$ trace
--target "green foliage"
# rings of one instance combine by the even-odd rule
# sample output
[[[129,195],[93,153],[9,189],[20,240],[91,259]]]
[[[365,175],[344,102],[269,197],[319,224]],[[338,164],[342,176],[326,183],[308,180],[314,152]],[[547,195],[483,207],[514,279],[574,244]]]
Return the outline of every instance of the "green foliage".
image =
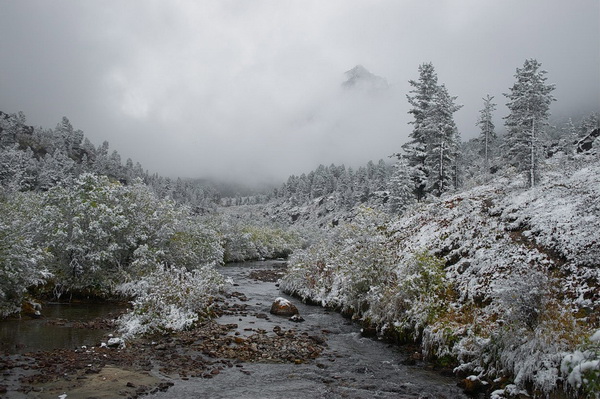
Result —
[[[396,271],[397,284],[387,286],[381,299],[376,304],[373,310],[384,324],[392,325],[403,331],[413,331],[414,339],[418,339],[423,329],[444,314],[452,295],[451,287],[445,276],[443,260],[432,255],[426,251],[422,250],[413,254],[406,263],[398,265]]]
[[[18,311],[23,292],[32,285],[46,283],[58,298],[65,292],[97,296],[113,295],[118,284],[139,278],[151,272],[160,264],[170,267],[193,270],[208,263],[217,264],[222,262],[223,252],[218,233],[203,224],[185,207],[178,206],[172,201],[158,199],[149,187],[140,182],[127,186],[111,181],[105,176],[84,174],[71,184],[56,186],[44,193],[12,193],[0,202],[0,315]]]
[[[376,296],[380,293],[382,286],[394,281],[393,266],[394,253],[387,247],[388,232],[385,223],[387,216],[371,209],[362,207],[353,222],[336,230],[328,237],[321,240],[307,250],[294,254],[291,259],[289,272],[282,282],[282,288],[287,291],[305,297],[316,297],[318,302],[330,307],[340,307],[345,312],[360,317],[366,312]]]
[[[40,229],[44,234],[46,246],[53,257],[50,267],[55,277],[55,283],[63,289],[80,291],[89,290],[96,295],[110,293],[116,284],[139,273],[145,270],[135,270],[130,267],[136,259],[134,255],[137,248],[144,245],[154,251],[158,259],[167,255],[167,242],[175,233],[174,222],[182,216],[181,212],[172,202],[157,200],[144,184],[137,184],[127,187],[110,181],[108,177],[84,174],[71,186],[57,186],[45,193],[43,203],[44,211],[39,221]]]

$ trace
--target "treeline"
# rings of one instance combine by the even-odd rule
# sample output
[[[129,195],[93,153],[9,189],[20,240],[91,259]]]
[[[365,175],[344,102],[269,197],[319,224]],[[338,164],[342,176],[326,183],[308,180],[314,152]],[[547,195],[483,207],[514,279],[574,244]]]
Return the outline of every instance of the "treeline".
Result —
[[[274,198],[287,198],[294,204],[301,204],[309,200],[338,193],[341,199],[341,206],[350,208],[359,203],[365,202],[371,197],[382,194],[387,188],[392,169],[390,164],[381,159],[377,164],[369,161],[366,166],[362,166],[355,170],[350,167],[332,165],[328,166],[319,165],[314,171],[298,176],[293,175],[288,178],[287,182],[282,185],[280,189],[274,191]]]
[[[472,124],[480,129],[478,137],[462,143],[452,115],[461,108],[443,83],[439,83],[434,66],[430,62],[419,66],[419,79],[409,81],[412,89],[407,96],[413,118],[408,142],[403,145],[401,151],[392,155],[398,161],[394,164],[370,162],[356,170],[342,166],[321,166],[307,174],[292,176],[270,196],[255,197],[254,203],[268,201],[271,197],[291,202],[292,206],[304,204],[317,198],[334,195],[340,209],[349,209],[359,204],[374,205],[394,213],[401,213],[411,203],[487,182],[496,176],[506,173],[523,176],[529,188],[536,185],[540,180],[545,160],[558,154],[569,154],[590,150],[600,128],[598,113],[593,113],[581,119],[576,125],[571,118],[555,126],[549,124],[549,106],[556,99],[551,95],[555,85],[546,84],[546,73],[536,59],[527,59],[522,68],[517,68],[514,84],[505,95],[510,113],[504,117],[505,134],[498,134],[493,121],[497,105],[491,95],[484,97],[479,116]],[[228,201],[227,205],[238,205],[254,202],[247,200]]]
[[[419,79],[409,81],[412,89],[407,97],[413,119],[410,123],[413,127],[409,135],[409,141],[402,146],[402,152],[395,154],[400,163],[396,184],[407,185],[396,190],[406,197],[400,200],[408,201],[412,199],[421,200],[429,196],[436,196],[461,188],[467,179],[489,180],[493,174],[502,169],[512,169],[524,176],[529,187],[533,187],[539,183],[543,167],[543,161],[559,152],[567,154],[587,149],[584,143],[590,134],[599,127],[598,114],[593,114],[583,119],[578,127],[570,120],[559,128],[549,125],[550,105],[556,100],[552,94],[556,85],[547,84],[546,71],[541,68],[541,63],[534,59],[527,59],[521,68],[516,68],[515,82],[505,95],[509,112],[504,118],[505,135],[497,135],[493,120],[497,105],[493,96],[487,95],[483,100],[483,106],[474,124],[480,128],[480,136],[463,145],[452,115],[462,107],[456,104],[456,97],[450,96],[445,85],[439,82],[434,66],[430,62],[419,66]]]
[[[214,210],[219,197],[215,189],[209,185],[197,182],[170,178],[148,173],[139,162],[134,162],[130,157],[123,164],[121,156],[116,150],[110,150],[107,140],[96,148],[81,130],[74,128],[67,117],[63,117],[54,129],[28,126],[23,112],[8,114],[0,111],[0,184],[5,190],[16,191],[46,191],[62,182],[68,184],[84,173],[90,173],[106,176],[125,185],[131,185],[137,178],[150,187],[161,198],[168,198],[189,205],[197,211],[203,213]]]

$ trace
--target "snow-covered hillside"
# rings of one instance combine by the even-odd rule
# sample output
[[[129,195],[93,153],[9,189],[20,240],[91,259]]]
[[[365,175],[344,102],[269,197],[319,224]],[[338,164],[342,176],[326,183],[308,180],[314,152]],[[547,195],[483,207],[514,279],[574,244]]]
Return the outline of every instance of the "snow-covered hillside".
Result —
[[[420,204],[397,219],[366,208],[353,222],[336,229],[326,241],[292,257],[290,269],[281,286],[285,291],[323,305],[338,308],[367,324],[375,325],[381,335],[404,341],[415,340],[421,343],[424,355],[444,363],[455,363],[456,372],[469,377],[469,381],[487,381],[480,386],[497,397],[524,389],[545,395],[563,384],[563,380],[576,374],[578,365],[587,364],[587,378],[571,378],[567,388],[574,392],[583,381],[583,390],[598,382],[598,344],[587,340],[600,326],[600,162],[597,155],[560,157],[550,160],[543,183],[532,189],[524,189],[525,182],[508,174],[492,183]],[[585,360],[560,366],[566,354],[587,348]]]

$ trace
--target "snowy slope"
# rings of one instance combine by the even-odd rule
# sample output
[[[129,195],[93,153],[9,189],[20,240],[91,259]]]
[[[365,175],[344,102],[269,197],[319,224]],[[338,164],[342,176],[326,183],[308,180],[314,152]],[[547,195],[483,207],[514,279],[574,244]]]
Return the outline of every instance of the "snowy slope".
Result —
[[[338,308],[377,326],[380,334],[399,339],[414,338],[422,343],[424,355],[439,359],[451,358],[458,366],[456,372],[474,374],[474,378],[495,381],[489,388],[504,388],[507,382],[515,383],[507,389],[549,392],[562,382],[560,365],[565,353],[573,351],[600,327],[600,166],[597,155],[573,159],[556,159],[548,167],[545,181],[534,189],[524,189],[519,181],[505,177],[487,185],[418,205],[396,220],[368,209],[359,217],[330,236],[329,241],[293,256],[289,273],[282,282],[283,289],[312,301]]]

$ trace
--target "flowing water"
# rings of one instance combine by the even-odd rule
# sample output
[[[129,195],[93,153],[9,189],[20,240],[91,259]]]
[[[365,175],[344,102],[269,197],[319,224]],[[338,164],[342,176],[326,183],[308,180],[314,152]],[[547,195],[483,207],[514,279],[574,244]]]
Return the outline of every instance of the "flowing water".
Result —
[[[402,398],[406,399],[445,398],[467,398],[456,385],[456,380],[425,369],[422,365],[410,366],[402,365],[407,356],[398,347],[360,335],[360,328],[338,314],[319,307],[305,305],[298,300],[281,294],[275,283],[258,281],[248,278],[252,270],[277,270],[283,266],[282,262],[268,261],[227,265],[221,269],[224,275],[232,278],[235,284],[233,290],[244,294],[249,300],[241,302],[248,305],[246,315],[222,317],[216,321],[223,323],[236,323],[240,334],[247,333],[248,329],[265,329],[270,335],[276,325],[286,330],[293,328],[300,332],[306,331],[312,335],[322,335],[326,338],[327,348],[315,361],[303,364],[276,364],[262,363],[244,364],[243,368],[224,369],[220,374],[211,379],[174,380],[175,385],[166,392],[149,396],[153,398],[185,398],[196,397],[221,399],[232,398],[283,398],[290,397],[295,399],[322,398]],[[295,323],[284,317],[269,315],[270,306],[277,296],[284,296],[296,305],[305,321],[301,323]]]

